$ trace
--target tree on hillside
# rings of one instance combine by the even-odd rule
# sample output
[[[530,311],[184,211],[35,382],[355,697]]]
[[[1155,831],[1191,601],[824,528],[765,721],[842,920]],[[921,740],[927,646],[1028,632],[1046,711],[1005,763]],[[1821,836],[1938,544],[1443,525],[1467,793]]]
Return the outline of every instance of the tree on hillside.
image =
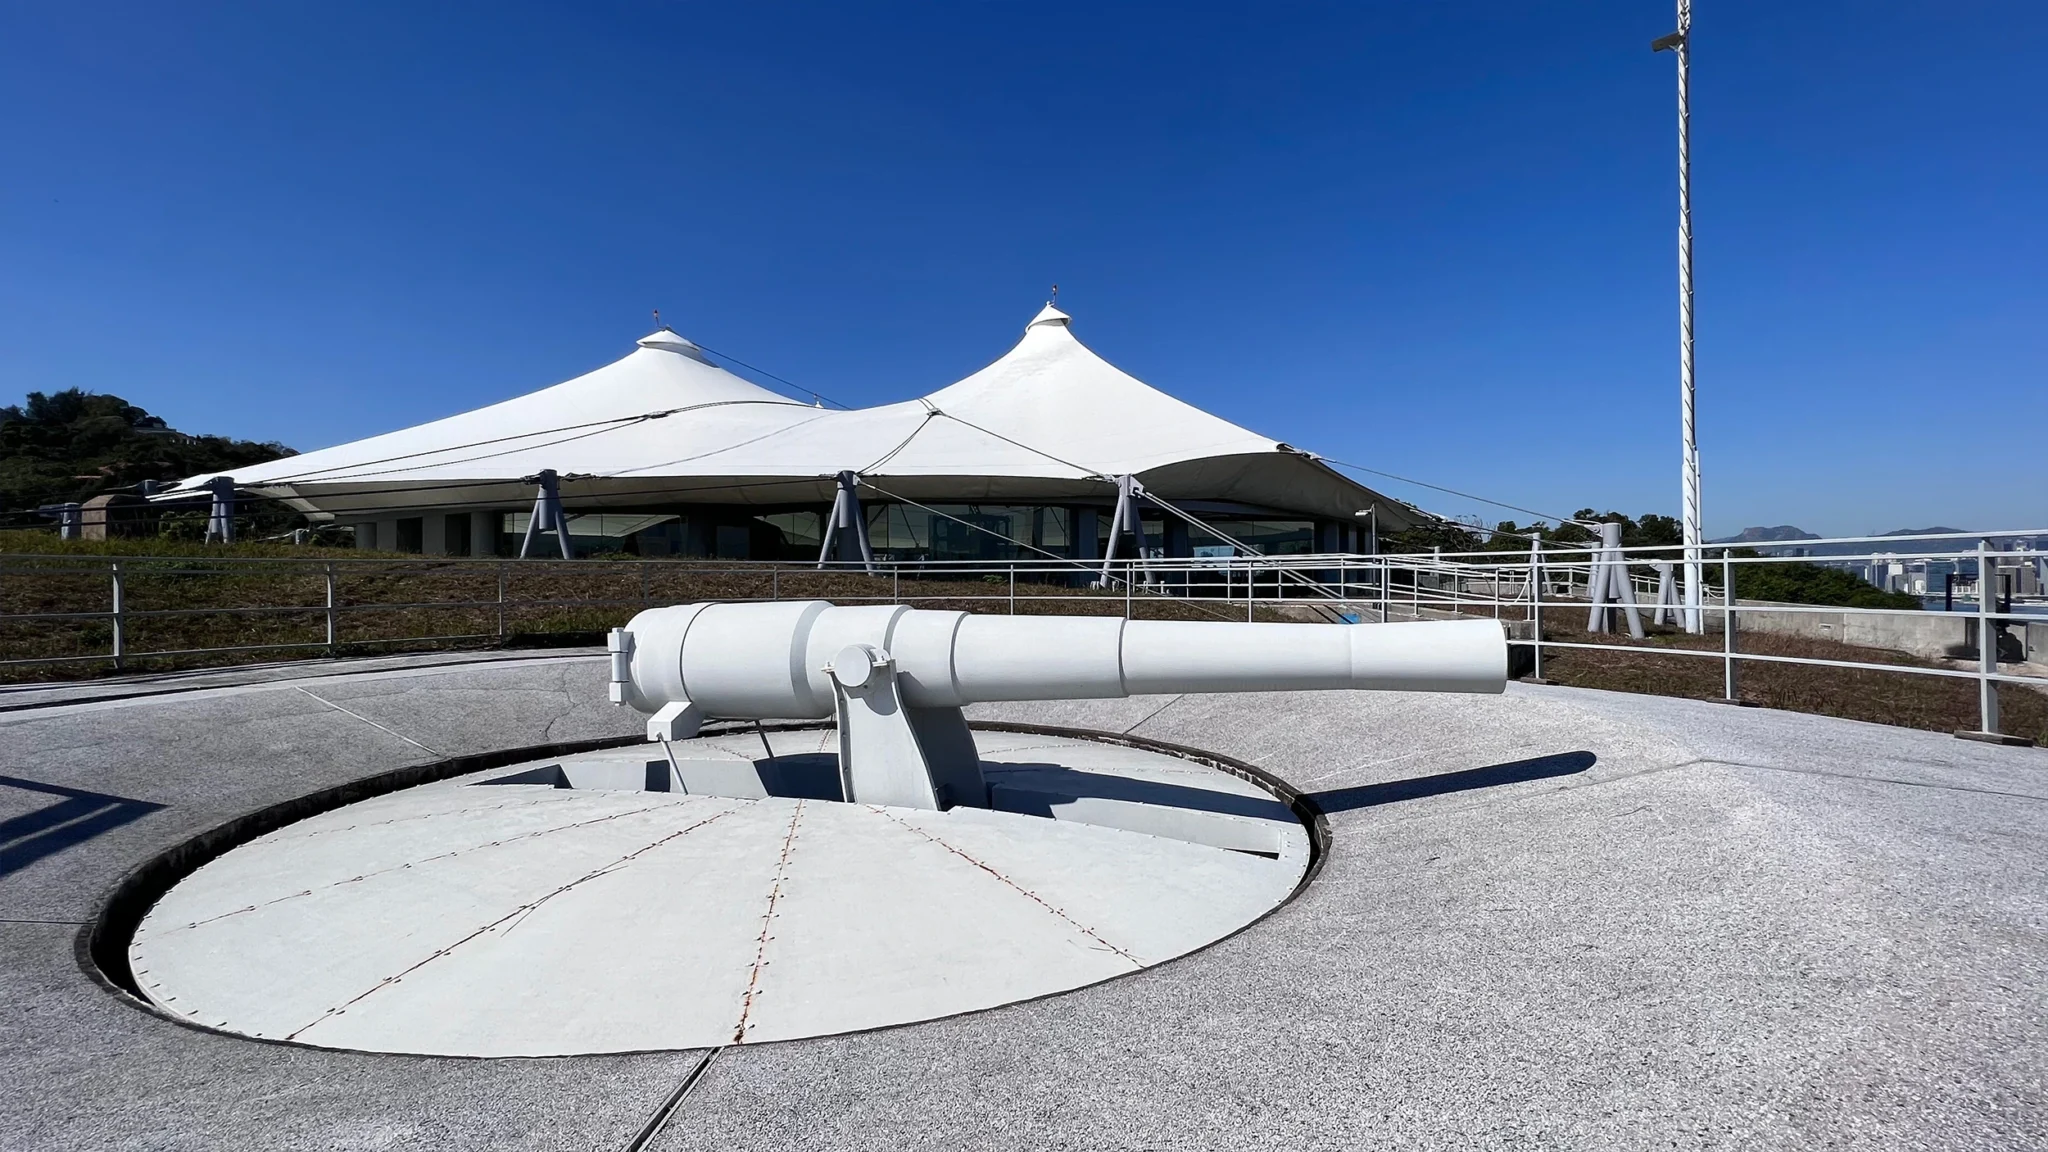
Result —
[[[1402,531],[1382,534],[1379,541],[1380,551],[1387,553],[1428,553],[1437,549],[1447,553],[1460,553],[1480,550],[1482,546],[1477,536],[1464,526],[1448,520],[1431,520]]]
[[[212,472],[231,473],[236,469],[294,454],[293,450],[274,442],[261,443],[177,432],[159,418],[117,396],[89,393],[75,388],[53,393],[30,392],[24,404],[0,407],[0,510],[15,527],[34,522],[33,511],[41,505],[84,500],[109,491],[132,490],[142,480],[167,482]]]
[[[1628,548],[1675,548],[1682,543],[1682,530],[1676,518],[1652,513],[1634,519],[1612,510],[1599,514],[1590,508],[1581,508],[1568,520],[1555,526],[1540,520],[1525,526],[1510,520],[1498,522],[1482,547],[1488,550],[1505,551],[1527,550],[1532,537],[1542,539],[1545,543],[1569,546],[1584,546],[1598,541],[1597,533],[1582,523],[1612,522],[1621,525],[1621,543]],[[1662,554],[1636,553],[1641,559]]]
[[[1740,564],[1733,566],[1737,599],[1785,603],[1872,608],[1919,609],[1923,606],[1918,598],[1909,594],[1885,591],[1851,571],[1804,562],[1778,562],[1766,564]],[[1719,566],[1711,563],[1704,574],[1707,583],[1718,590],[1722,582]],[[1729,553],[1736,558],[1755,558],[1762,554],[1751,548],[1736,548]]]
[[[1919,607],[1916,597],[1881,590],[1853,572],[1811,563],[1777,563],[1736,566],[1737,593],[1739,598],[1803,604],[1907,608]],[[1531,536],[1539,537],[1549,544],[1583,547],[1596,541],[1597,534],[1582,524],[1609,522],[1621,525],[1621,543],[1628,548],[1655,549],[1628,553],[1631,563],[1681,559],[1682,553],[1682,527],[1676,518],[1652,513],[1633,519],[1613,511],[1598,514],[1592,508],[1580,508],[1568,522],[1553,526],[1540,521],[1524,527],[1512,521],[1500,521],[1482,548],[1500,551],[1526,551]],[[1710,587],[1719,588],[1721,579],[1719,564],[1709,561],[1703,576]],[[1734,549],[1735,557],[1755,557],[1760,554],[1751,548]],[[1718,560],[1719,549],[1711,549],[1708,556]]]

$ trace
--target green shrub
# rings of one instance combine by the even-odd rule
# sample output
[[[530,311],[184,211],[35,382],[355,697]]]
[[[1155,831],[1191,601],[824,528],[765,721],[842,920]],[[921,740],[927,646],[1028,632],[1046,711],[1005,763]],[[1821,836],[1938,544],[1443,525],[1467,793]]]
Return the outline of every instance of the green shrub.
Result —
[[[1888,592],[1845,570],[1802,562],[1781,562],[1766,564],[1735,564],[1734,569],[1737,598],[1787,603],[1866,608],[1917,609],[1923,607],[1918,598],[1907,594]],[[1719,572],[1711,572],[1710,582],[1719,585]],[[1748,550],[1737,550],[1737,555],[1755,552]]]

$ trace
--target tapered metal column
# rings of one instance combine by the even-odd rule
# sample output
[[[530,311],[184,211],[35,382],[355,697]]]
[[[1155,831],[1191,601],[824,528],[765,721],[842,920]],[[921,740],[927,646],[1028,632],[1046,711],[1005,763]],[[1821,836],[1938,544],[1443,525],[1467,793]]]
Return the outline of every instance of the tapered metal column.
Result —
[[[230,477],[215,477],[205,485],[212,493],[211,507],[205,539],[207,543],[230,543],[234,542],[235,484]]]
[[[835,476],[836,490],[834,503],[821,534],[821,548],[818,565],[821,569],[834,559],[835,545],[838,561],[848,563],[859,561],[870,574],[873,570],[873,558],[865,516],[857,494],[859,476],[851,471],[842,471]]]
[[[562,559],[573,559],[573,551],[559,497],[559,477],[555,470],[550,469],[526,478],[525,482],[537,484],[537,495],[527,530],[520,549],[519,558],[527,558],[537,537],[541,534],[552,531],[556,536]]]
[[[1131,553],[1125,564],[1126,579],[1137,579],[1135,561],[1143,557],[1144,531],[1138,502],[1143,493],[1143,486],[1130,475],[1116,477],[1118,496],[1110,527],[1109,538],[1098,583],[1106,585],[1118,554],[1120,544],[1127,532],[1132,538]]]

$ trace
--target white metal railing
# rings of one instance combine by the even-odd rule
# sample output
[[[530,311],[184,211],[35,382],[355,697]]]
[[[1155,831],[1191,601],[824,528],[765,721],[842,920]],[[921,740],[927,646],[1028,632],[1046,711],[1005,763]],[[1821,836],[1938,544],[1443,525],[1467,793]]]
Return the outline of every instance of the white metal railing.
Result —
[[[0,556],[0,605],[31,604],[30,610],[0,612],[0,668],[97,663],[123,670],[141,661],[241,653],[342,650],[359,646],[504,641],[535,611],[632,609],[684,599],[743,601],[818,598],[848,603],[951,603],[985,611],[1136,614],[1167,603],[1196,618],[1252,620],[1281,609],[1361,623],[1478,614],[1513,620],[1540,679],[1545,653],[1566,650],[1622,651],[1721,661],[1725,699],[1738,699],[1739,667],[1746,662],[1852,668],[1977,681],[1982,733],[1999,733],[1997,684],[2048,687],[2048,677],[2000,668],[1997,639],[2010,636],[2032,660],[2048,655],[2048,601],[2023,593],[2007,605],[1977,594],[1969,611],[1728,601],[1723,591],[1749,566],[1913,559],[1912,543],[1966,539],[1962,534],[1799,541],[1798,545],[1882,544],[1884,553],[1791,557],[1725,555],[1710,560],[1701,631],[1722,633],[1719,650],[1545,638],[1543,622],[1586,611],[1599,559],[1586,548],[1546,545],[1525,550],[1386,555],[1333,554],[1134,559],[1104,562],[1039,559],[988,561],[879,560],[835,565],[666,559],[544,560],[373,557],[334,559],[206,557]],[[1974,642],[1974,669],[1739,651],[1744,623],[1824,615],[1842,619],[1963,621],[1960,647]],[[151,649],[136,649],[133,633],[146,622],[179,617],[282,621],[306,628],[306,638]],[[223,582],[222,595],[242,602],[149,607],[134,596],[139,581],[158,591],[178,581],[210,577]],[[2042,564],[2040,554],[1980,544],[1969,552],[1924,551],[1938,560],[1963,560],[2000,574]],[[1643,565],[1678,559],[1676,547],[1622,549],[1630,580],[1646,614],[1654,611],[1655,579]],[[375,614],[416,613],[466,626],[386,635],[347,627],[351,621]],[[100,633],[107,634],[103,650],[36,655],[6,650],[15,643],[70,639],[75,650]],[[263,578],[298,584],[297,603],[261,603]],[[61,583],[82,580],[104,593],[62,595]],[[610,595],[562,595],[564,583],[596,590]],[[380,579],[384,595],[363,596],[362,584]],[[432,598],[429,577],[438,578],[448,595]],[[1989,539],[2048,536],[2046,532],[1997,534]]]

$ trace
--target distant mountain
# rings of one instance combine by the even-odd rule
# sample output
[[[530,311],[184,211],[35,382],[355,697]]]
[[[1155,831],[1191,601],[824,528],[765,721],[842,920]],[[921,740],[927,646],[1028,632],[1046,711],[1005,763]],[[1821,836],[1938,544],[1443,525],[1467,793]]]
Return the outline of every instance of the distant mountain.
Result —
[[[1773,527],[1751,527],[1732,537],[1708,541],[1712,544],[1748,545],[1763,555],[1789,556],[1802,555],[1816,557],[1863,555],[1891,550],[1888,546],[1872,544],[1830,544],[1807,547],[1800,545],[1801,541],[1823,539],[1818,535],[1787,524]],[[1968,552],[1976,548],[1976,540],[1965,537],[1952,540],[1923,541],[1900,545],[1918,554],[1938,554]],[[1933,527],[1901,529],[1871,535],[1895,537],[1957,533],[1968,530],[1937,526]]]
[[[1748,527],[1735,536],[1707,541],[1712,544],[1747,544],[1818,539],[1820,535],[1789,525],[1781,525],[1773,527]]]

